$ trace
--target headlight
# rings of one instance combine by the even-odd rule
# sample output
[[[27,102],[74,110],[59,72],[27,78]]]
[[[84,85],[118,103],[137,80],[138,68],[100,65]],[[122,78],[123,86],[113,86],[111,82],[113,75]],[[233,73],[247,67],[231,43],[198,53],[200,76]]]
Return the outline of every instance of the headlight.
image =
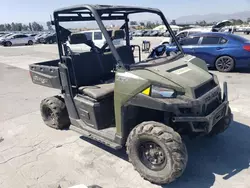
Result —
[[[214,81],[217,85],[219,85],[219,81],[217,76],[215,75],[213,75]]]
[[[174,90],[166,88],[156,86],[152,86],[148,88],[143,91],[142,93],[146,95],[150,96],[154,98],[172,98],[176,97],[176,92]]]

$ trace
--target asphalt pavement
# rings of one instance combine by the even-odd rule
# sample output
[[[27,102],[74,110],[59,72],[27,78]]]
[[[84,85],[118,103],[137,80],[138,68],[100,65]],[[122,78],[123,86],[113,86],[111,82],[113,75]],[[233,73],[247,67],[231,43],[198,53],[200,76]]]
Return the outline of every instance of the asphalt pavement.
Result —
[[[212,71],[219,76],[220,83],[227,80],[228,86],[230,103],[234,116],[234,121],[229,129],[224,133],[214,138],[201,137],[193,140],[185,139],[189,155],[189,160],[186,170],[181,178],[169,185],[162,186],[154,185],[141,178],[128,161],[124,150],[115,151],[93,141],[86,139],[77,133],[70,131],[60,131],[49,128],[42,121],[39,110],[40,101],[46,97],[56,95],[58,91],[32,84],[28,70],[28,64],[58,58],[57,45],[36,45],[32,46],[19,46],[7,48],[0,47],[0,145],[0,188],[57,188],[59,185],[64,188],[78,184],[91,185],[95,184],[105,188],[149,188],[153,187],[176,188],[184,187],[189,188],[250,188],[250,182],[250,125],[250,96],[249,92],[250,70],[237,70],[231,73],[221,73]],[[152,42],[152,46],[157,45],[162,38],[146,38]],[[135,38],[131,43],[140,44],[145,38]]]

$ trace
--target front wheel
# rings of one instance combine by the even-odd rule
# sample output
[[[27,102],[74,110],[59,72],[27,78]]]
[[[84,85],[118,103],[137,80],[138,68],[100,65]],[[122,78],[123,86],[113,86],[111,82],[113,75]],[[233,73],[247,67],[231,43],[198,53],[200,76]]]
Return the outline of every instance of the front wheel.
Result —
[[[159,184],[163,184],[170,183],[182,175],[186,167],[188,156],[185,144],[182,141],[180,135],[171,128],[161,123],[155,122],[143,122],[134,128],[129,135],[126,145],[127,145],[127,152],[130,161],[143,178],[148,180],[153,183]]]
[[[215,66],[218,71],[223,72],[229,72],[233,70],[235,66],[235,62],[233,58],[229,56],[222,56],[218,58],[217,59],[215,63]]]
[[[40,105],[40,109],[43,120],[47,126],[48,126],[55,129],[64,129],[69,127],[70,123],[70,122],[66,106],[63,98],[59,96],[53,96],[55,97],[50,97],[43,100],[42,101]]]
[[[33,45],[33,41],[31,40],[29,40],[28,43],[28,45]]]

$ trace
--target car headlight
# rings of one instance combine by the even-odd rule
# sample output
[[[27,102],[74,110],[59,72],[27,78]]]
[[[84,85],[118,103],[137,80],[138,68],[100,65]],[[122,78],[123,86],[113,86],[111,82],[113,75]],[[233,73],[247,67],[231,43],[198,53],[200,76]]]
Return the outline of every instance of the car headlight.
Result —
[[[154,98],[175,98],[176,96],[176,92],[172,89],[165,88],[157,86],[152,86],[142,91],[143,94],[150,96]]]

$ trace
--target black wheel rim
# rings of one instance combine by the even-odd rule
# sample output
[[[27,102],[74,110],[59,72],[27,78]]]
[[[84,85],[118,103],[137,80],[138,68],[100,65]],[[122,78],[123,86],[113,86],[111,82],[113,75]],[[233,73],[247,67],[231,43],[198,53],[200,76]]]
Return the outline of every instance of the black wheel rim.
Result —
[[[154,142],[150,141],[144,141],[139,144],[139,149],[138,147],[139,154],[139,158],[142,163],[148,168],[155,171],[159,171],[163,169],[166,165],[167,159],[166,161],[166,156],[164,151],[159,145]]]
[[[217,61],[217,66],[218,70],[225,71],[231,70],[232,67],[234,62],[232,58],[228,57],[220,57]]]
[[[46,121],[54,121],[55,117],[54,119],[54,115],[51,109],[47,107],[43,107],[42,109],[43,115]]]

